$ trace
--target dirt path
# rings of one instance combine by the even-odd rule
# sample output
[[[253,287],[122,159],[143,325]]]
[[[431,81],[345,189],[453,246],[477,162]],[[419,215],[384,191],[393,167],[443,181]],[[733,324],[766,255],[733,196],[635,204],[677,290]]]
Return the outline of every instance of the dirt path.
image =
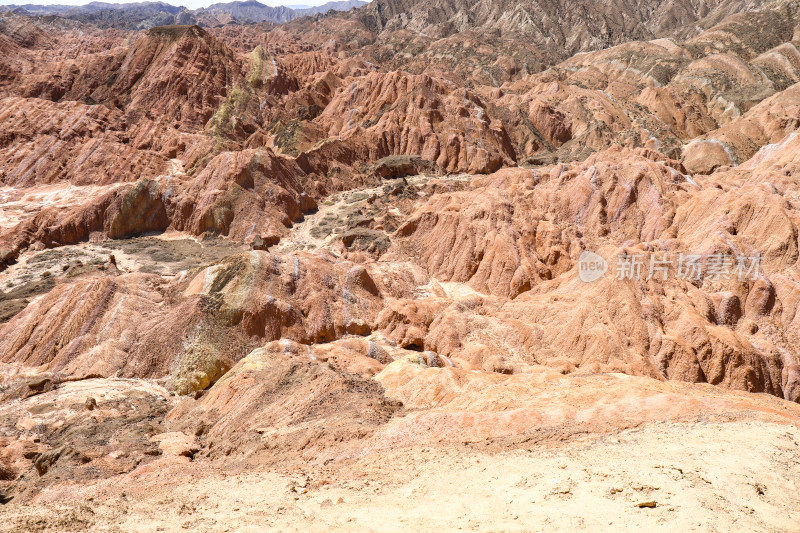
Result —
[[[373,198],[384,195],[387,181],[379,186],[375,187],[345,191],[331,196],[319,204],[317,211],[306,216],[303,221],[295,224],[292,228],[290,234],[282,239],[276,246],[271,248],[270,252],[280,254],[287,254],[305,250],[309,251],[322,248],[331,248],[331,244],[347,228],[343,223],[348,213],[362,206],[369,205]],[[421,187],[434,178],[425,174],[406,178],[407,186]],[[468,181],[472,176],[463,174],[435,178],[447,182],[459,182]]]

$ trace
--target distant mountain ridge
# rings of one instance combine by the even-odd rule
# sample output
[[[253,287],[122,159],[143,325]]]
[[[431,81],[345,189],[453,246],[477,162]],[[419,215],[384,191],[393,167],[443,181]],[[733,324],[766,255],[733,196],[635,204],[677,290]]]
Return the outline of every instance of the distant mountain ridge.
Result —
[[[283,23],[302,16],[312,15],[318,13],[324,13],[330,10],[341,11],[347,11],[355,7],[360,7],[369,3],[361,0],[346,0],[332,1],[320,6],[302,8],[286,6],[271,7],[254,0],[245,0],[225,3],[218,3],[205,8],[197,9],[196,13],[214,14],[225,13],[230,14],[239,21],[246,22],[267,22]]]
[[[468,31],[523,38],[553,52],[561,59],[581,51],[604,48],[632,40],[647,40],[662,37],[685,38],[719,22],[728,15],[758,9],[770,4],[771,0],[641,0],[634,2],[619,0],[600,2],[593,0],[428,0],[376,0],[358,13],[357,18],[371,31],[376,33],[407,30],[436,39]]]
[[[245,0],[226,3],[221,3],[213,4],[207,8],[200,8],[194,12],[198,15],[211,15],[213,16],[228,15],[232,16],[235,20],[243,22],[264,22],[285,23],[290,21],[299,16],[294,9],[284,6],[271,7],[254,0]]]
[[[147,29],[153,26],[175,24],[193,24],[211,26],[233,22],[247,23],[262,22],[285,23],[297,18],[331,11],[346,11],[356,7],[360,7],[369,3],[361,0],[337,0],[318,6],[307,6],[301,5],[272,7],[253,0],[245,0],[226,3],[218,3],[205,8],[194,10],[161,2],[117,3],[93,2],[80,6],[55,4],[51,5],[40,5],[28,4],[0,6],[0,10],[6,10],[37,15],[55,15],[103,27],[123,29]]]

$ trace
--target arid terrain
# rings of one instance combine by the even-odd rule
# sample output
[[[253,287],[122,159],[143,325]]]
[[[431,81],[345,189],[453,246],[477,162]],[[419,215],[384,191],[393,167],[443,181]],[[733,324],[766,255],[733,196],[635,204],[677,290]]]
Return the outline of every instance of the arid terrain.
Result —
[[[331,12],[280,11],[250,1],[191,11],[158,3],[66,9],[0,8],[0,531],[424,531],[466,529],[484,531],[800,531],[800,8],[793,2],[723,0],[622,2],[467,0],[375,0],[362,7],[344,1]]]

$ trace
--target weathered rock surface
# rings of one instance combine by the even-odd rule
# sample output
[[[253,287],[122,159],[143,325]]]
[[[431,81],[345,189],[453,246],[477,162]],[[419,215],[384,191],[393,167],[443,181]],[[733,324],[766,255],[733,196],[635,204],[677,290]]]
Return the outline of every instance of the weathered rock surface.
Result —
[[[4,422],[0,434],[3,445],[0,460],[5,472],[0,482],[5,498],[23,500],[32,498],[44,488],[67,478],[77,484],[120,475],[156,459],[160,453],[157,445],[149,437],[163,431],[164,416],[173,403],[163,388],[139,381],[118,379],[105,380],[89,379],[60,384],[57,389],[43,392],[26,399],[14,401],[4,398],[0,410]],[[88,399],[94,400],[95,407],[89,410],[84,407]],[[9,377],[4,371],[3,382]]]
[[[159,276],[146,274],[91,273],[73,280],[65,280],[4,325],[0,339],[1,360],[74,378],[114,376],[165,379],[169,387],[184,394],[207,388],[259,342],[289,337],[306,344],[330,341],[349,333],[365,334],[381,308],[380,289],[368,271],[362,266],[338,262],[331,254],[301,254],[283,257],[254,250],[168,282]]]
[[[375,160],[391,155],[418,155],[427,160],[435,162],[443,170],[453,172],[489,172],[512,162],[513,154],[500,125],[492,122],[479,98],[470,92],[449,87],[442,81],[423,76],[409,76],[403,73],[394,72],[387,74],[371,74],[337,93],[317,121],[329,137],[334,137],[370,148],[369,153],[361,155],[360,159]]]

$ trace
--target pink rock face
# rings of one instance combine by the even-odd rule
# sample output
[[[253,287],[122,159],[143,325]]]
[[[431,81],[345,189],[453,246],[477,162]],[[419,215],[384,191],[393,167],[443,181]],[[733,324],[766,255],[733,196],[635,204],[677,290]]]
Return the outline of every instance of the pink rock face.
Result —
[[[0,344],[3,362],[14,363],[75,378],[119,376],[149,378],[169,378],[172,387],[185,393],[205,388],[245,355],[241,350],[284,337],[308,344],[331,341],[348,334],[367,335],[382,306],[382,279],[375,280],[365,267],[339,261],[329,254],[270,255],[262,251],[252,251],[198,271],[196,275],[168,282],[159,276],[138,273],[100,272],[62,283],[3,326]]]
[[[285,235],[292,222],[302,219],[300,196],[302,189],[299,178],[303,173],[293,160],[276,155],[268,149],[221,153],[212,159],[201,172],[181,186],[176,184],[178,200],[173,218],[173,227],[198,235],[208,232],[225,235],[238,241],[250,241],[256,236],[277,239]]]
[[[112,183],[135,181],[140,176],[155,176],[167,170],[168,159],[158,153],[138,150],[130,144],[122,125],[122,113],[102,106],[90,106],[74,102],[55,103],[47,100],[18,98],[6,98],[1,101],[0,119],[6,125],[1,139],[2,184],[15,187],[28,187],[66,181],[75,185],[104,185]]]
[[[466,284],[477,292],[468,306],[434,304],[432,317],[421,321],[420,345],[479,368],[498,355],[515,364],[544,364],[569,371],[622,372],[656,378],[717,383],[739,389],[768,392],[796,401],[798,388],[794,342],[766,333],[774,328],[788,332],[795,315],[797,285],[790,280],[798,260],[795,214],[787,213],[784,201],[765,187],[746,184],[725,191],[691,183],[677,161],[647,159],[654,154],[613,151],[592,156],[584,164],[558,167],[547,172],[514,171],[473,179],[470,191],[435,196],[418,210],[394,235],[395,253],[420,264],[438,280]],[[660,254],[677,254],[685,249],[761,255],[760,281],[742,283],[735,279],[697,285],[676,279],[646,281],[646,266],[641,281],[616,280],[613,258],[624,251],[642,254],[644,265]],[[586,285],[575,274],[578,255],[586,248],[606,254],[612,271],[598,282]],[[385,333],[403,343],[407,332],[386,316]],[[789,312],[776,314],[775,283],[785,283],[787,300],[779,306]],[[748,209],[755,204],[762,206],[756,219]],[[404,313],[407,322],[420,314]],[[762,324],[743,320],[745,313]],[[499,347],[491,338],[504,338]],[[728,354],[738,354],[733,365]]]
[[[742,116],[690,143],[684,151],[683,158],[688,168],[699,173],[708,173],[721,166],[732,166],[749,160],[761,146],[780,142],[789,134],[794,132],[800,124],[800,86],[795,85],[759,103]]]
[[[380,447],[403,446],[415,442],[481,442],[488,439],[507,439],[548,430],[562,439],[574,431],[602,434],[610,428],[633,426],[672,419],[697,410],[711,414],[735,411],[758,397],[720,394],[718,390],[689,384],[665,383],[618,374],[566,376],[542,368],[521,374],[508,376],[496,373],[477,373],[455,368],[427,369],[413,365],[395,363],[376,377],[391,397],[399,399],[414,412],[391,422],[374,438]],[[772,408],[763,404],[764,414],[770,417]]]
[[[362,136],[370,148],[368,158],[373,160],[390,155],[418,154],[424,159],[436,162],[439,167],[449,172],[489,172],[513,161],[513,152],[504,140],[505,134],[500,124],[492,122],[483,103],[479,98],[467,90],[448,87],[444,81],[424,76],[410,76],[404,73],[395,72],[387,74],[371,74],[344,87],[339,91],[318,120],[327,136],[357,142]]]
[[[445,280],[468,283],[478,291],[510,297],[531,289],[537,282],[552,279],[572,269],[581,250],[590,245],[598,249],[609,237],[620,243],[630,240],[649,241],[661,238],[671,222],[678,198],[687,186],[679,162],[670,160],[654,161],[645,157],[653,154],[617,150],[593,156],[583,163],[538,170],[506,170],[487,176],[474,178],[468,191],[437,195],[415,213],[397,232],[395,241],[400,253],[415,254],[431,274]]]

